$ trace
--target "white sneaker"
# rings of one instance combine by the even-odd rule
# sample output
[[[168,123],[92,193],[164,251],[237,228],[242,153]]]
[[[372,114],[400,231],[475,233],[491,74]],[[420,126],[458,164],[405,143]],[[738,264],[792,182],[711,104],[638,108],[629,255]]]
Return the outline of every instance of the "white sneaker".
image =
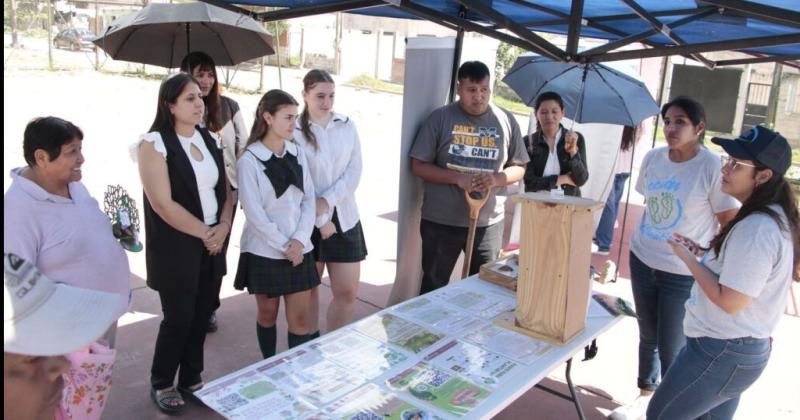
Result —
[[[644,420],[645,418],[648,405],[652,395],[644,396],[639,395],[631,404],[625,406],[621,406],[612,411],[609,415],[608,418],[612,420]]]
[[[601,271],[597,273],[596,281],[600,282],[601,284],[605,284],[613,280],[616,272],[616,264],[611,260],[606,260]]]

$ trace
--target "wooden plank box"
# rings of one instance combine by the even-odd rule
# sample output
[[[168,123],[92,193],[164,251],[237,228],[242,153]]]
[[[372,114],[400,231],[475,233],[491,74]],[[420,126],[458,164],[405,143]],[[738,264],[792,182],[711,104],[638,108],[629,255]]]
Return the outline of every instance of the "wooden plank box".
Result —
[[[501,286],[516,292],[518,278],[519,264],[518,255],[510,255],[490,262],[480,266],[479,277],[484,280]]]
[[[552,196],[548,193],[525,193],[516,198],[522,203],[522,225],[520,235],[519,273],[517,288],[516,328],[530,335],[558,345],[564,345],[584,330],[591,289],[591,282],[589,274],[591,254],[591,242],[594,230],[593,212],[603,208],[603,203],[583,198],[564,196]]]

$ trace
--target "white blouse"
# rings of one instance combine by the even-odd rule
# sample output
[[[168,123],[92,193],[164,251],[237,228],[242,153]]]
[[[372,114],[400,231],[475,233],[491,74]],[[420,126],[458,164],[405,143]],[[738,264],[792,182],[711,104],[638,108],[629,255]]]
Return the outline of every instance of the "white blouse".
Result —
[[[195,176],[203,213],[203,217],[205,225],[212,225],[217,223],[217,213],[219,204],[216,198],[215,188],[219,179],[218,167],[213,157],[207,148],[199,131],[195,130],[192,137],[185,137],[177,135],[179,142],[192,166]],[[139,140],[131,147],[131,155],[135,162],[138,148],[141,141],[153,143],[155,150],[161,154],[167,159],[167,153],[166,148],[159,132],[151,132],[142,135]],[[202,160],[196,160],[191,153],[192,144],[202,153]],[[211,133],[212,138],[216,141],[217,146],[220,146],[219,139],[215,134]]]
[[[238,160],[237,171],[239,190],[239,199],[246,217],[245,225],[242,233],[240,246],[241,252],[246,252],[272,259],[285,259],[283,252],[291,238],[303,243],[304,254],[314,249],[310,239],[314,225],[315,209],[315,190],[304,155],[294,143],[286,141],[283,157],[287,153],[296,156],[303,173],[303,191],[291,184],[279,198],[271,182],[265,173],[265,167],[259,160],[268,161],[274,154],[260,141],[249,145]]]
[[[331,220],[335,208],[342,231],[348,231],[354,227],[360,219],[355,197],[355,192],[359,184],[362,170],[362,161],[359,138],[355,123],[348,117],[335,113],[325,127],[309,121],[310,129],[316,137],[318,148],[310,144],[302,132],[299,118],[294,133],[295,140],[301,145],[307,159],[317,196],[322,198],[328,203],[329,211],[316,218],[315,225],[321,227]]]
[[[561,138],[562,130],[563,129],[559,129],[555,136],[555,140],[553,148],[549,151],[548,158],[545,165],[542,176],[544,177],[554,175],[560,175],[560,164],[558,160],[557,151],[558,140]]]

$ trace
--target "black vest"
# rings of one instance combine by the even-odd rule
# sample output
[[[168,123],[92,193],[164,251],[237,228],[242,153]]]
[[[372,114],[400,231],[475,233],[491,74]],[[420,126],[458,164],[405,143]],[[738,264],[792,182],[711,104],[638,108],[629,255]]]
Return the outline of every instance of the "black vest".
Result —
[[[197,293],[200,275],[201,258],[209,253],[200,239],[179,231],[168,224],[154,211],[145,193],[144,195],[144,212],[146,239],[145,243],[146,257],[147,285],[154,290],[171,293]],[[190,160],[180,143],[174,130],[160,130],[160,134],[166,147],[167,153],[166,159],[172,199],[201,221],[204,217],[195,175]],[[226,198],[224,167],[222,153],[206,129],[197,127],[218,169],[219,174],[215,192],[218,205],[217,217],[219,221]],[[214,281],[219,281],[226,273],[226,263],[224,249],[219,255],[211,256]]]

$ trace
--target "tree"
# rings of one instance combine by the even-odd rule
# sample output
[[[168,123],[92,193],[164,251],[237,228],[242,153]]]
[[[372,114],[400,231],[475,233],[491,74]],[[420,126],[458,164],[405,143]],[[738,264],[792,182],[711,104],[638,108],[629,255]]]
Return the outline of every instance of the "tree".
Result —
[[[504,77],[508,70],[522,53],[524,50],[518,47],[502,42],[501,42],[497,50],[496,57],[495,80],[500,81]]]

